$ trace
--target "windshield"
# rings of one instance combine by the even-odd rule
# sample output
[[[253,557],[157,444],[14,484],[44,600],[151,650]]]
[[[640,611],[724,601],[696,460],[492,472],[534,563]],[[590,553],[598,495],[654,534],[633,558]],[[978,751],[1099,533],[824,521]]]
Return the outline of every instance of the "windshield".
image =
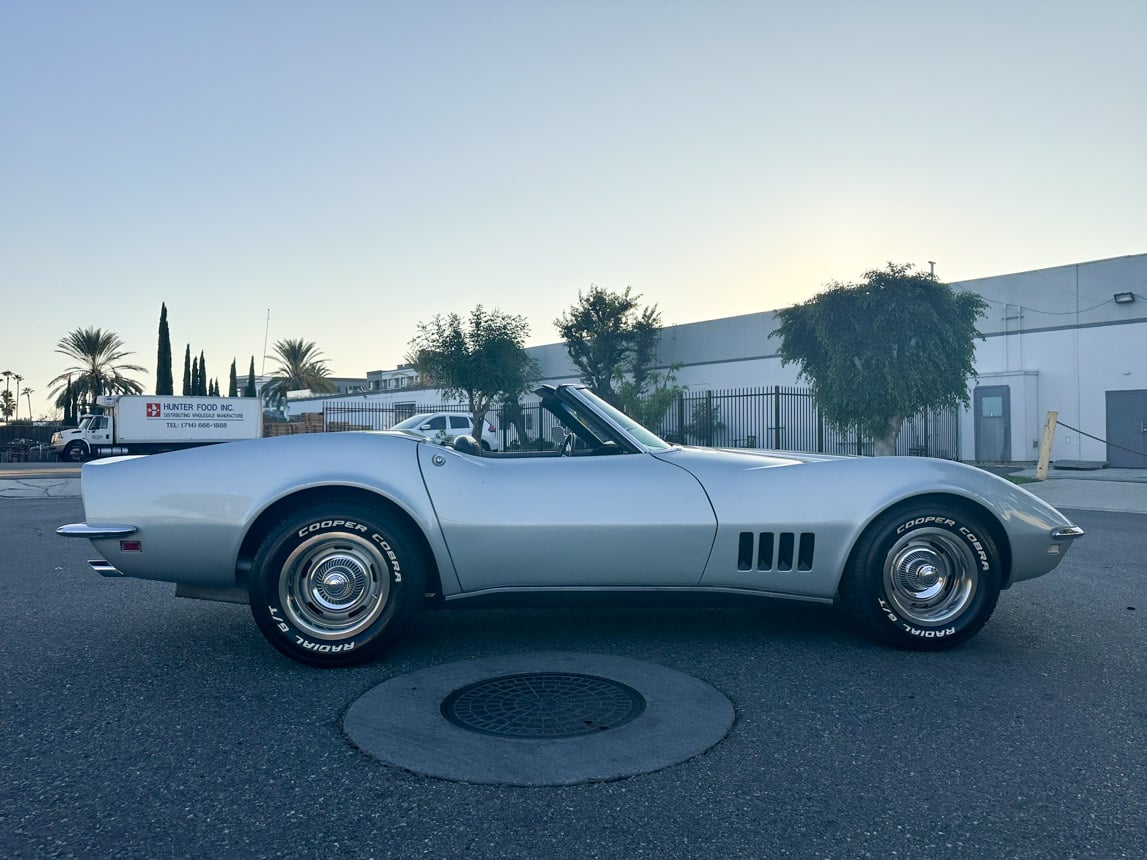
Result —
[[[593,402],[596,407],[610,418],[649,451],[657,451],[670,449],[670,445],[632,418],[614,407],[587,389],[580,389],[580,394]]]
[[[419,427],[428,420],[430,414],[418,414],[404,420],[392,426],[391,429],[413,429]]]

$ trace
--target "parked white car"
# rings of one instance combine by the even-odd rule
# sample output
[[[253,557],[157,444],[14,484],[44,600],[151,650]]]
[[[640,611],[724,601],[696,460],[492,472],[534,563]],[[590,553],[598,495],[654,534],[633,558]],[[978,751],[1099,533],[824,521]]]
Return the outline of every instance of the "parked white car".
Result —
[[[468,435],[477,439],[477,435],[473,431],[472,417],[464,413],[419,413],[394,425],[389,429],[414,431],[429,439],[445,444],[451,444],[454,438],[460,435]],[[480,441],[484,451],[500,451],[500,442],[493,424],[486,420]]]

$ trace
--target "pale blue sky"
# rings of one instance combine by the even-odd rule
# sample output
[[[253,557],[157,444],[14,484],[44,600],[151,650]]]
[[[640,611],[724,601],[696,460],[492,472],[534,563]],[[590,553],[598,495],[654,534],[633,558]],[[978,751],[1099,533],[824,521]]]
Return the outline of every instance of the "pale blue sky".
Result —
[[[399,364],[419,321],[481,303],[529,318],[533,344],[558,340],[552,322],[591,284],[640,292],[672,324],[772,309],[808,298],[831,280],[854,280],[887,261],[910,262],[952,281],[1147,251],[1147,4],[1140,0],[973,2],[231,2],[67,2],[0,0],[0,269],[4,306],[0,367],[24,375],[37,417],[47,411],[47,382],[69,364],[54,346],[71,329],[95,325],[119,333],[153,389],[159,304],[167,302],[178,384],[187,343],[224,387],[231,360],[260,369],[270,309],[269,337],[315,340],[339,377]]]

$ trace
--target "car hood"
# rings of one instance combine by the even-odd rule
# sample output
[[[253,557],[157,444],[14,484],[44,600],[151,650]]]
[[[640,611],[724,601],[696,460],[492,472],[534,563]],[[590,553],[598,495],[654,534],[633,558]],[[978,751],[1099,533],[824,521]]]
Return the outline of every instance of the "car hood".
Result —
[[[687,467],[696,467],[703,470],[750,470],[790,466],[814,463],[858,460],[862,458],[846,456],[751,449],[694,447],[690,446],[676,446],[668,451],[657,453],[660,458]]]
[[[908,497],[932,493],[946,493],[975,501],[1006,522],[1017,517],[1040,523],[1041,528],[1069,524],[1067,518],[1053,507],[1021,487],[987,471],[955,461],[923,457],[864,457],[747,450],[680,447],[654,455],[691,472],[706,489],[719,513],[744,505],[755,508],[754,500],[764,489],[772,500],[794,516],[834,510],[840,516],[866,518],[876,512]]]

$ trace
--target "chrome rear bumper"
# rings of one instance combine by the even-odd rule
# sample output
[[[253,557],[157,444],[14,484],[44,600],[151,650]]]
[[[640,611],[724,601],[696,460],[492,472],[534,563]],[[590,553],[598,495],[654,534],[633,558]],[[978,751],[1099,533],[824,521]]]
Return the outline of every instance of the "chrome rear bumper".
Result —
[[[137,532],[137,527],[128,525],[118,525],[92,526],[84,523],[62,525],[56,529],[57,534],[66,537],[75,537],[86,538],[90,540],[109,538],[125,537]]]

